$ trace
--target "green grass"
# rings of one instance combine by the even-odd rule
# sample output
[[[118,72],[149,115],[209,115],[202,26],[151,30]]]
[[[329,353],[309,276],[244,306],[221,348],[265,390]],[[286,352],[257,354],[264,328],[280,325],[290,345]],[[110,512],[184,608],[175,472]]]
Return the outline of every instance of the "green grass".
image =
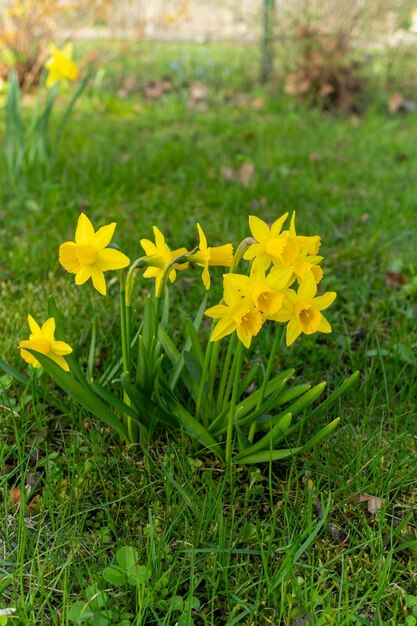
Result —
[[[230,625],[305,624],[327,624],[403,624],[411,612],[405,597],[415,595],[417,464],[415,443],[416,291],[412,282],[416,267],[415,242],[417,187],[415,183],[417,115],[388,117],[375,105],[359,119],[322,116],[255,86],[255,59],[242,75],[243,56],[211,48],[140,46],[137,64],[133,55],[116,58],[77,109],[62,146],[59,159],[47,176],[33,169],[11,187],[3,165],[0,169],[0,308],[2,357],[23,370],[16,345],[27,334],[26,315],[45,318],[47,294],[53,293],[68,317],[68,336],[87,358],[92,317],[99,321],[98,364],[119,340],[113,298],[101,298],[86,286],[78,289],[58,265],[57,248],[72,236],[80,210],[86,210],[95,224],[117,221],[116,240],[133,259],[139,252],[139,238],[150,236],[154,222],[163,230],[172,246],[194,246],[196,221],[201,221],[211,242],[238,241],[248,233],[247,216],[253,213],[268,221],[287,210],[296,210],[299,232],[322,235],[326,288],[339,292],[329,315],[334,332],[326,336],[305,337],[283,353],[279,366],[295,367],[300,381],[314,384],[326,379],[330,391],[353,370],[361,370],[361,383],[328,415],[320,416],[303,436],[307,437],[338,414],[343,418],[338,430],[318,448],[291,463],[230,470],[194,449],[185,435],[158,437],[147,452],[135,447],[122,448],[116,438],[52,386],[44,376],[28,390],[2,377],[0,462],[3,503],[0,530],[0,607],[17,607],[15,624],[69,624],[70,605],[85,599],[88,586],[96,583],[107,589],[107,605],[113,612],[111,624],[121,624],[124,611],[136,616],[135,624],[197,624]],[[134,545],[151,574],[139,603],[132,586],[112,587],[101,576],[122,545]],[[156,102],[143,101],[139,89],[147,80],[166,74],[179,55],[185,67],[172,92]],[[179,325],[185,312],[192,313],[201,297],[201,285],[188,274],[173,287],[172,298]],[[188,109],[185,81],[206,80],[211,90],[206,111]],[[224,180],[222,166],[237,167],[248,160],[255,166],[250,186]],[[266,100],[263,108],[236,107],[229,95],[251,87]],[[123,100],[114,93],[125,74],[136,76],[139,88]],[[372,515],[357,497],[365,493],[382,499],[380,511]],[[401,272],[409,284],[398,288],[386,285],[386,271]],[[21,489],[20,508],[11,503],[12,489]],[[185,601],[183,613],[171,604],[177,595]],[[266,344],[255,342],[253,357],[257,359]],[[210,298],[213,305],[221,293],[218,285]]]

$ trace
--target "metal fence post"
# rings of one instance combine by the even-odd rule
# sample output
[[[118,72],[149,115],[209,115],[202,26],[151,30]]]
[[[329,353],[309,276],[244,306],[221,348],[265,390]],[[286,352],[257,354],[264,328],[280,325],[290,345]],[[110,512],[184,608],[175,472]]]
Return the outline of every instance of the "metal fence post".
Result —
[[[275,7],[275,0],[263,0],[263,34],[262,49],[261,72],[261,81],[264,83],[270,79],[273,65],[273,43]]]

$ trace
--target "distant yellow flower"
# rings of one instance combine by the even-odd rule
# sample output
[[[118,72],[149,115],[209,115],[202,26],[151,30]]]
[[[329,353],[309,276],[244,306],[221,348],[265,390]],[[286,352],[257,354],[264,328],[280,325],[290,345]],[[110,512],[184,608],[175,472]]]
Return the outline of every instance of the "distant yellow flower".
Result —
[[[119,251],[108,247],[114,233],[116,222],[102,227],[96,233],[88,217],[83,212],[79,217],[75,237],[75,242],[66,242],[59,247],[59,257],[61,265],[69,272],[75,274],[75,281],[77,285],[81,285],[91,278],[96,289],[101,295],[106,295],[106,284],[104,276],[105,271],[121,269],[129,265],[130,261],[128,257]]]
[[[336,297],[336,292],[328,292],[321,296],[316,297],[317,287],[313,274],[309,270],[301,283],[297,292],[288,289],[283,302],[282,307],[277,313],[271,316],[271,319],[280,322],[288,322],[286,330],[286,342],[287,346],[291,345],[299,335],[303,333],[308,335],[317,332],[330,333],[332,330],[330,324],[323,315],[321,311],[329,307]]]
[[[249,216],[249,224],[252,235],[256,242],[250,246],[244,255],[244,259],[249,260],[256,258],[262,261],[266,271],[272,263],[284,264],[282,255],[287,245],[288,232],[281,233],[282,227],[289,213],[285,213],[273,223],[271,227],[255,216]]]
[[[62,50],[53,44],[49,45],[50,55],[51,55],[45,64],[48,74],[45,85],[49,88],[61,81],[63,82],[76,80],[79,76],[79,70],[77,65],[72,61],[73,53],[73,43],[67,43]]]
[[[56,340],[54,336],[55,330],[55,322],[54,318],[50,318],[40,327],[30,314],[28,320],[31,332],[29,340],[24,340],[19,343],[22,358],[28,363],[37,369],[41,366],[39,362],[27,349],[32,349],[47,356],[64,370],[69,372],[69,367],[64,357],[73,351],[71,347],[65,342]]]
[[[147,239],[142,239],[140,243],[146,254],[145,260],[148,266],[143,275],[146,278],[155,278],[156,297],[160,296],[164,286],[162,283],[163,276],[170,266],[172,267],[168,276],[171,283],[175,281],[176,277],[176,270],[182,270],[188,268],[188,263],[175,263],[175,259],[182,256],[187,253],[187,249],[183,247],[172,251],[166,243],[163,235],[157,227],[153,225],[153,230],[155,238],[155,243]]]
[[[207,246],[207,239],[200,225],[197,222],[197,227],[199,235],[199,247],[198,251],[192,254],[188,255],[188,259],[199,266],[203,267],[202,279],[207,291],[210,287],[210,276],[208,268],[210,266],[218,266],[231,267],[233,259],[233,247],[230,243],[218,246],[210,247]]]

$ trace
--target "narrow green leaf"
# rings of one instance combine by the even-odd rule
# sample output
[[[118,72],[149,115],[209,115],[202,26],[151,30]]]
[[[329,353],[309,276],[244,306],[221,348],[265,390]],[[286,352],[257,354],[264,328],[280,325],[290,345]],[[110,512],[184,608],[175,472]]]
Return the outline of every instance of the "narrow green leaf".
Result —
[[[266,389],[264,398],[266,399],[268,396],[277,391],[278,388],[282,389],[294,373],[295,369],[288,369],[278,375],[269,381]],[[257,405],[258,399],[261,394],[261,389],[258,389],[244,400],[239,403],[240,408],[240,417],[242,418]]]
[[[293,416],[289,413],[280,419],[278,423],[274,425],[268,433],[249,448],[240,453],[235,457],[235,461],[239,462],[245,457],[263,450],[272,449],[285,435],[290,425]]]
[[[90,386],[93,391],[104,400],[111,405],[118,411],[122,414],[126,415],[130,417],[138,423],[142,423],[138,414],[134,409],[119,398],[109,390],[104,387],[97,382],[93,380],[90,382]]]
[[[156,420],[160,421],[166,425],[172,427],[179,427],[174,417],[163,408],[163,407],[156,403],[139,389],[130,383],[126,374],[123,374],[121,378],[122,385],[141,418],[141,422],[149,429],[151,426],[153,421]]]
[[[194,355],[190,352],[185,351],[183,354],[184,363],[187,369],[193,378],[198,382],[200,382],[202,374],[202,366]]]
[[[272,423],[274,424],[280,420],[287,412],[291,412],[293,418],[302,412],[307,407],[311,405],[323,392],[327,383],[323,382],[310,389],[294,402],[290,405],[286,407],[284,411],[266,420],[268,424]],[[295,431],[300,428],[302,424],[310,418],[310,414],[297,423],[288,431],[287,436],[289,436]],[[257,426],[257,431],[263,430],[264,426],[261,422]]]
[[[279,397],[279,401],[275,404],[279,405],[277,406],[285,404],[294,400],[311,389],[311,384],[300,384],[284,390]]]
[[[204,355],[199,336],[193,322],[190,318],[186,317],[185,316],[184,321],[186,342],[189,343],[191,342],[190,351],[194,357],[199,363],[202,368],[204,360]],[[184,347],[184,351],[188,351],[188,349]]]
[[[148,350],[147,350],[143,336],[139,336],[138,343],[138,362],[136,374],[136,382],[141,391],[148,395],[150,397],[153,391],[155,371],[150,358]],[[152,339],[149,345],[152,351]]]
[[[247,373],[242,380],[240,384],[239,390],[238,394],[240,398],[246,390],[247,391],[248,388],[256,377],[260,370],[260,364],[256,363],[258,364],[253,365]]]
[[[91,338],[89,352],[87,367],[87,376],[89,382],[93,376],[95,356],[96,336],[96,325],[94,319],[91,324],[92,328]]]
[[[222,460],[224,460],[224,454],[219,444],[204,426],[193,417],[173,396],[166,398],[167,404],[190,435],[193,438],[206,448],[214,453]]]
[[[48,298],[47,308],[49,317],[53,317],[55,321],[56,327],[55,335],[58,340],[66,341],[65,325],[63,317],[56,304],[54,297],[51,294]],[[70,368],[71,372],[80,383],[88,389],[88,383],[76,357],[75,358],[74,352],[66,356],[66,360]]]
[[[175,345],[163,327],[159,324],[158,333],[158,337],[166,354],[173,365],[177,364],[180,358],[180,354]]]
[[[26,376],[8,364],[7,362],[0,358],[0,368],[12,377],[23,384],[28,384],[29,380]]]
[[[309,450],[322,440],[327,437],[335,430],[338,425],[340,421],[340,416],[330,423],[323,428],[317,433],[305,444],[301,447],[301,452],[305,452]]]
[[[356,371],[348,378],[335,390],[319,405],[314,409],[310,415],[314,415],[318,412],[322,412],[325,408],[326,409],[332,404],[343,394],[356,382],[359,377],[360,373],[359,371]]]
[[[128,436],[126,428],[122,422],[112,413],[109,408],[100,401],[90,389],[83,386],[68,373],[46,356],[28,348],[27,349],[41,364],[44,369],[53,380],[59,386],[78,403],[117,432],[122,438],[128,441]]]
[[[237,457],[233,458],[233,463],[244,464],[261,463],[282,460],[295,456],[300,453],[303,447],[295,447],[295,448],[272,450],[266,450],[246,456],[241,459],[235,460]]]
[[[179,377],[180,377],[184,364],[183,353],[175,360],[171,360],[174,366],[174,369],[170,381],[170,388],[174,389]],[[207,301],[207,296],[205,295],[200,305],[196,315],[193,322],[193,326],[196,332],[198,331],[201,325],[202,320],[204,316],[204,311],[206,307]],[[183,351],[189,351],[192,345],[192,341],[190,337],[187,337],[184,344]]]
[[[261,389],[257,390],[244,400],[237,404],[235,418],[240,426],[244,426],[252,422],[269,409],[270,405],[274,403],[290,378],[294,373],[294,369],[288,369],[278,375],[269,382],[266,389],[264,401],[260,408],[253,411],[261,394]],[[227,404],[220,414],[213,420],[209,427],[210,432],[216,437],[227,429],[227,417],[229,413],[229,404]]]

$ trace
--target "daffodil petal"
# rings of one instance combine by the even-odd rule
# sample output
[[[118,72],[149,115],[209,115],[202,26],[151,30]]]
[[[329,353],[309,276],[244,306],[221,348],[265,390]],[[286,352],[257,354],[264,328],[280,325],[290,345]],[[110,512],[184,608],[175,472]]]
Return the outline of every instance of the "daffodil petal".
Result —
[[[72,353],[73,351],[72,347],[68,344],[66,342],[57,340],[53,340],[52,343],[52,351],[58,355],[66,355]]]
[[[217,341],[230,334],[235,330],[236,326],[233,320],[229,318],[225,318],[220,320],[219,320],[212,332],[210,339],[212,341]]]
[[[58,365],[65,371],[69,372],[69,366],[64,357],[60,355],[52,353],[47,356]]]
[[[207,240],[205,235],[199,223],[197,223],[197,228],[199,236],[199,246],[200,250],[206,250],[207,248]]]
[[[121,269],[128,266],[131,260],[124,254],[117,250],[110,248],[105,248],[97,252],[97,256],[95,266],[102,272],[112,270],[116,270]]]
[[[55,331],[55,322],[54,318],[50,318],[46,320],[46,321],[42,326],[42,333],[50,342],[51,340],[52,342]]]
[[[289,346],[295,341],[302,332],[302,328],[300,323],[296,319],[291,319],[288,323],[286,329],[286,345]]]
[[[90,267],[91,271],[91,275],[95,289],[102,295],[106,295],[106,284],[104,275],[103,271],[98,268],[98,267],[94,265]]]
[[[292,275],[293,271],[292,266],[285,266],[281,267],[272,269],[266,279],[266,282],[269,287],[275,290],[280,290],[285,288],[288,284]]]
[[[153,230],[155,238],[155,244],[157,248],[159,248],[164,247],[165,243],[165,239],[161,231],[155,226],[153,226]]]
[[[92,267],[91,265],[87,265],[82,267],[81,267],[79,271],[76,274],[75,278],[75,282],[78,286],[83,284],[91,277],[92,273]]]
[[[303,300],[308,301],[312,300],[315,296],[317,291],[317,286],[312,273],[309,270],[302,281],[298,290],[298,295],[299,299]]]
[[[94,229],[92,224],[86,214],[81,213],[79,217],[75,235],[75,242],[78,244],[85,244],[90,243],[94,236]]]
[[[38,324],[30,314],[28,316],[28,321],[31,333],[34,335],[41,335],[42,333],[40,326]]]
[[[153,242],[147,239],[141,239],[140,242],[141,247],[144,249],[146,255],[148,256],[152,256],[157,254],[158,252],[157,248]]]
[[[205,266],[202,273],[202,280],[206,290],[209,290],[210,288],[210,274],[208,269],[208,265],[205,265]]]
[[[219,304],[210,308],[205,311],[205,315],[206,315],[215,319],[222,318],[228,316],[230,312],[230,308],[225,305],[221,304]]]
[[[271,231],[271,237],[275,237],[280,234],[283,225],[288,216],[288,212],[287,212],[279,218],[272,224]]]
[[[337,295],[336,292],[327,292],[321,296],[314,298],[313,302],[313,306],[321,311],[327,308],[332,304],[335,299]]]
[[[270,237],[270,229],[267,224],[255,216],[249,216],[249,225],[252,235],[256,241],[261,243]]]
[[[322,316],[318,327],[318,331],[324,333],[330,333],[332,332],[332,328],[330,324],[324,316]]]
[[[246,348],[249,348],[251,343],[252,337],[252,335],[248,335],[243,333],[238,327],[236,330],[239,340],[243,343]]]
[[[96,250],[101,250],[110,244],[113,235],[116,227],[116,223],[111,223],[111,224],[103,226],[94,234],[92,244]]]

